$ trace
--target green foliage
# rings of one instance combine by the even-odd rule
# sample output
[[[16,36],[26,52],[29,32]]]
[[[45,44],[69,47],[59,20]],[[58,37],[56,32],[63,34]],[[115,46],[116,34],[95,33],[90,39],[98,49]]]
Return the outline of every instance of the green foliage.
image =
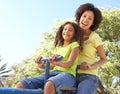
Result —
[[[44,71],[39,70],[39,69],[36,65],[34,59],[35,58],[27,58],[27,59],[23,61],[23,62],[13,66],[11,67],[15,70],[15,74],[12,75],[12,77],[14,80],[14,81],[11,86],[12,87],[14,87],[18,82],[19,81],[23,78],[26,77],[31,77],[39,75]]]
[[[41,42],[41,44],[40,48],[37,49],[37,53],[39,56],[48,57],[52,55],[53,53],[54,47],[54,43],[53,45],[54,41],[54,35],[51,33],[47,33],[49,32],[45,33],[44,32],[45,39],[44,37],[44,41]]]
[[[105,64],[99,68],[99,75],[102,80],[103,81],[104,81],[109,91],[113,91],[111,89],[111,86],[113,90],[114,87],[112,87],[112,83],[114,75],[115,76],[120,77],[120,57],[119,59],[120,51],[120,44],[117,44],[114,42],[105,41],[104,43],[104,47],[107,53],[106,52],[107,56],[107,60],[106,64]]]
[[[7,63],[3,63],[5,64],[0,65],[0,87],[10,86],[9,85],[10,80],[9,77],[10,79],[10,74],[9,74],[12,70],[7,68]],[[0,58],[0,63],[2,60],[0,56]]]
[[[103,40],[108,40],[112,42],[112,41],[116,41],[120,40],[120,15],[119,17],[120,13],[120,9],[101,9],[103,15],[103,19],[99,29],[97,31],[102,37],[103,38],[105,39]]]
[[[116,41],[120,40],[120,22],[119,24],[120,20],[120,9],[101,9],[103,14],[103,19],[101,24],[98,30],[97,31],[99,34],[103,39],[104,40],[108,40],[104,42],[104,46],[107,53],[107,60],[108,60],[106,64],[104,64],[101,68],[100,66],[99,73],[100,77],[102,80],[103,81],[104,81],[106,85],[108,90],[112,93],[109,94],[115,94],[115,92],[118,92],[115,88],[111,86],[113,80],[113,76],[117,76],[120,77],[120,73],[119,75],[120,69],[120,57],[119,59],[120,51],[120,45],[115,43],[117,42]],[[114,92],[113,90],[114,88]]]
[[[104,41],[104,47],[107,53],[107,63],[100,67],[99,70],[100,79],[102,79],[105,83],[108,89],[111,87],[112,79],[113,76],[117,76],[120,77],[120,57],[119,59],[120,51],[120,45],[114,42],[120,40],[120,15],[120,9],[112,9],[108,10],[104,9],[101,9],[103,14],[103,20],[100,26],[100,28],[95,32],[98,32],[103,39],[107,41]],[[15,71],[15,74],[13,76],[14,82],[12,82],[12,86],[15,86],[16,83],[24,77],[29,77],[38,75],[44,72],[44,70],[39,69],[34,62],[36,57],[40,56],[47,57],[51,56],[54,52],[53,53],[54,47],[54,40],[55,34],[60,25],[66,21],[68,20],[63,20],[65,21],[56,21],[56,22],[53,26],[51,32],[45,32],[44,35],[44,39],[40,44],[40,45],[36,50],[36,54],[35,54],[31,57],[27,58],[22,62],[21,63],[14,66],[12,66]],[[74,19],[70,19],[69,21],[73,21],[74,23]],[[112,94],[114,94],[113,92]]]

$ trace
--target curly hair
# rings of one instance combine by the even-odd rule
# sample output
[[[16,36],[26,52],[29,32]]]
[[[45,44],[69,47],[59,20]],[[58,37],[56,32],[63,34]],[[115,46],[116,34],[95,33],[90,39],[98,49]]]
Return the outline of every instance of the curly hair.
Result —
[[[62,33],[64,28],[67,24],[71,24],[73,27],[75,31],[75,33],[74,37],[71,42],[77,41],[79,43],[80,47],[81,48],[82,48],[83,40],[83,33],[81,29],[80,28],[76,23],[67,21],[68,22],[66,22],[62,25],[60,26],[56,34],[56,36],[54,42],[55,47],[58,46],[62,46],[64,42],[64,40],[62,36]]]
[[[90,30],[94,31],[95,30],[98,28],[102,20],[102,16],[101,11],[92,4],[90,3],[85,3],[87,4],[80,5],[77,9],[75,15],[76,19],[75,19],[78,25],[79,23],[79,21],[82,15],[85,11],[89,11],[88,10],[93,12],[94,16],[94,22],[92,23],[94,23],[90,28]]]

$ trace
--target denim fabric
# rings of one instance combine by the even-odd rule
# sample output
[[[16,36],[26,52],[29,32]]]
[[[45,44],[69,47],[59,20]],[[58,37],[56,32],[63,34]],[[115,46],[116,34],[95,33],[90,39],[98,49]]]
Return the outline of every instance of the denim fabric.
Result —
[[[21,80],[21,81],[24,85],[26,89],[34,89],[43,88],[44,86],[44,74],[39,76],[33,77],[28,78],[26,77]]]
[[[56,89],[59,90],[61,88],[70,87],[74,86],[75,82],[75,77],[72,75],[71,74],[59,71],[54,71],[50,73],[49,78],[48,80],[52,80],[50,81],[54,82]],[[36,77],[26,78],[25,78],[22,80],[20,81],[24,83],[23,84],[25,85],[25,88],[30,89],[34,89],[43,88],[44,86],[44,79],[45,75],[44,74]]]
[[[57,92],[59,92],[58,94],[64,94],[60,92],[60,90],[62,88],[69,88],[74,86],[75,84],[75,77],[72,75],[68,73],[62,72],[61,72],[55,76],[48,79],[49,80],[53,82],[54,82],[55,86],[57,90]]]
[[[77,83],[76,81],[77,86],[77,90],[76,94],[96,94],[97,89],[98,85],[98,77],[94,75],[88,74],[77,74]]]

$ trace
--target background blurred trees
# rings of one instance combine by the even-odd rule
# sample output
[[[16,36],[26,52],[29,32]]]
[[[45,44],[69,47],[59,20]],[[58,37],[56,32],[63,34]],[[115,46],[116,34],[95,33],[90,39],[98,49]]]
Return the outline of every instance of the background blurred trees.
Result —
[[[120,40],[120,9],[114,9],[110,8],[112,9],[101,9],[103,16],[103,20],[98,30],[95,31],[100,34],[100,35],[103,39],[107,57],[108,60],[106,64],[99,68],[99,73],[100,79],[104,82],[106,87],[111,93],[112,94],[117,94],[119,93],[115,93],[116,91],[113,92],[113,90],[111,89],[112,85],[113,78],[114,76],[119,77],[120,77],[120,44],[115,44],[117,43],[115,42]],[[24,77],[28,77],[38,75],[44,72],[44,70],[38,68],[35,63],[34,61],[37,56],[42,55],[44,57],[48,57],[52,55],[54,47],[53,45],[55,34],[58,28],[62,23],[66,21],[66,20],[62,21],[56,21],[56,22],[53,26],[51,31],[49,32],[45,32],[44,35],[44,39],[41,43],[40,45],[36,50],[36,54],[35,54],[31,57],[29,57],[24,60],[19,64],[12,66],[12,67],[14,70],[15,71],[13,75],[12,74],[12,79],[14,79],[15,80],[9,83],[11,83],[11,87],[14,87],[17,82]],[[75,21],[74,18],[72,19],[68,19],[71,21]],[[120,84],[117,85],[120,86]],[[115,88],[114,86],[114,90],[115,90]]]
[[[12,70],[7,68],[7,63],[3,63],[5,64],[1,64],[0,67],[0,87],[6,87],[4,86],[8,87],[12,85],[8,84],[11,82],[9,78],[10,77],[10,73]],[[2,60],[1,56],[0,55],[0,64]]]
[[[101,9],[103,16],[102,24],[101,24],[99,29],[97,31],[104,40],[109,40],[111,42],[120,40],[120,15],[119,17],[120,13],[120,9]]]

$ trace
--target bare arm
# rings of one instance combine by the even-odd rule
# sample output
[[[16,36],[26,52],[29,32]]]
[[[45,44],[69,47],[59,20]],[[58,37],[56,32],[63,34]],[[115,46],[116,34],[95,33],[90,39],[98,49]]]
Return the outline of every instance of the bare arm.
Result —
[[[43,58],[40,56],[36,58],[35,62],[36,62],[38,67],[41,68],[45,68],[46,64],[45,66],[45,62],[43,62],[39,61]],[[54,65],[52,64],[50,64],[50,69],[53,69]]]
[[[83,70],[95,69],[95,68],[99,67],[106,62],[106,57],[104,49],[102,45],[101,45],[96,48],[98,52],[100,59],[100,60],[95,63],[91,65],[86,62],[85,62],[80,65],[80,69]]]
[[[97,49],[100,59],[99,61],[91,65],[91,66],[93,69],[98,67],[105,63],[106,61],[106,57],[104,49],[102,45],[101,45],[97,47]]]
[[[66,68],[71,67],[73,64],[75,60],[78,55],[80,50],[79,47],[77,47],[73,49],[68,59],[69,60],[65,62],[59,61],[49,61],[55,65],[60,66]]]

